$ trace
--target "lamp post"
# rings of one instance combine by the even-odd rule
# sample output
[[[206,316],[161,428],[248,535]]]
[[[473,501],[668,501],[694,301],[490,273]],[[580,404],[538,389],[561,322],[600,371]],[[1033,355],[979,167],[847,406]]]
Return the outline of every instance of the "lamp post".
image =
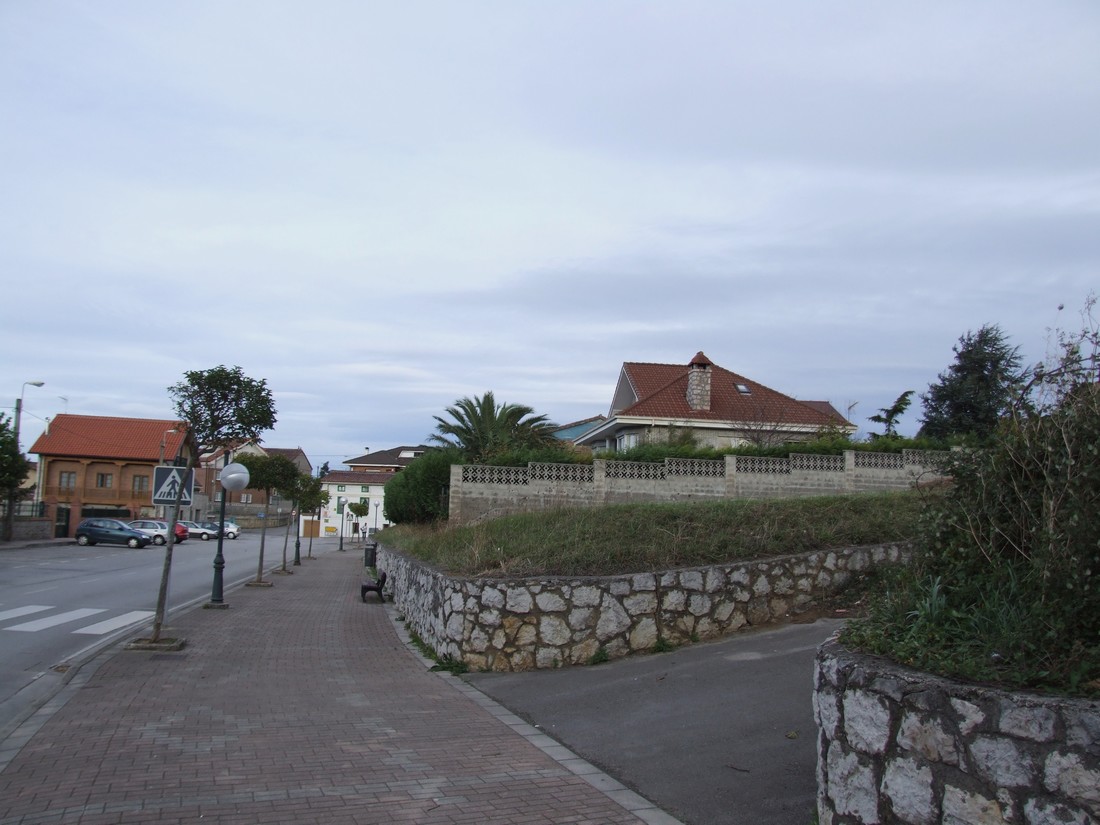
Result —
[[[380,506],[380,502],[376,500],[374,503],[375,516],[374,523],[374,530],[376,534],[378,530],[378,515]]]
[[[16,454],[21,457],[22,453],[19,442],[21,413],[23,404],[23,395],[27,386],[42,387],[45,382],[40,381],[23,382],[19,396],[16,400],[13,422],[13,436]],[[7,505],[4,522],[3,538],[8,541],[12,540],[14,531],[14,522],[16,498],[15,489],[11,489],[7,498]]]
[[[223,600],[223,572],[225,564],[223,553],[224,529],[227,496],[229,492],[244,490],[248,485],[250,478],[249,471],[244,465],[236,463],[228,464],[229,456],[228,450],[224,455],[225,464],[220,475],[220,482],[223,488],[220,506],[219,533],[216,555],[214,561],[214,575],[211,599],[205,607],[214,608],[222,608],[227,607]]]
[[[344,533],[343,528],[345,518],[344,517],[344,513],[348,499],[345,497],[338,497],[337,503],[338,515],[340,520],[339,535],[339,540],[338,551],[342,552],[344,551],[343,542],[343,537]]]

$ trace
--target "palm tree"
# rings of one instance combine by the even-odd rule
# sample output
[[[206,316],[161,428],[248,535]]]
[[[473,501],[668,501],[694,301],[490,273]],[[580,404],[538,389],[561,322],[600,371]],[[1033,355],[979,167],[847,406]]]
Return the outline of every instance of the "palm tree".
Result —
[[[475,462],[484,460],[500,451],[515,448],[540,446],[553,442],[555,426],[545,415],[534,416],[533,407],[506,403],[498,405],[492,392],[488,391],[482,396],[473,398],[463,397],[445,411],[454,420],[449,421],[439,416],[433,416],[437,422],[436,433],[428,438],[432,442],[462,450],[468,460]]]

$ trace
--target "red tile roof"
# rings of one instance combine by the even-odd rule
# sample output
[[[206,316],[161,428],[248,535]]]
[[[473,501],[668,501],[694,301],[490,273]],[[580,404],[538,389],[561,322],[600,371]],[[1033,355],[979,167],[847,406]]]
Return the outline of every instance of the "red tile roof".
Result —
[[[157,462],[161,457],[162,442],[164,446],[163,458],[170,460],[177,455],[184,441],[184,425],[179,421],[78,415],[65,413],[58,415],[50,421],[45,432],[33,443],[29,453],[51,457],[82,457]]]
[[[628,362],[623,364],[623,373],[638,400],[622,409],[612,411],[614,416],[725,422],[762,422],[820,427],[838,423],[828,413],[716,365],[700,351],[689,365],[681,365]],[[710,365],[711,381],[710,407],[706,410],[692,410],[687,401],[688,377],[692,365]],[[748,392],[739,391],[739,385],[747,388]]]

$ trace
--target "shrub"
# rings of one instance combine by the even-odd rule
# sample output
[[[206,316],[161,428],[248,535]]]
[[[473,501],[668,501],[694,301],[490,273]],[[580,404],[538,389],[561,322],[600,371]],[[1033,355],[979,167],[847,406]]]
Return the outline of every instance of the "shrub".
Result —
[[[1046,405],[1029,404],[1027,410],[1002,423],[989,447],[957,454],[949,464],[954,484],[928,513],[917,540],[922,553],[917,567],[887,587],[866,620],[852,624],[845,633],[845,642],[927,670],[1019,688],[1044,689],[1088,695],[1100,693],[1100,500],[1100,385],[1092,382],[1091,367]],[[1065,381],[1066,360],[1059,370],[1044,373],[1049,379]]]
[[[451,464],[463,464],[461,453],[455,449],[432,449],[413,460],[405,469],[397,473],[385,486],[385,518],[394,523],[424,523],[447,519],[447,491],[449,487]]]

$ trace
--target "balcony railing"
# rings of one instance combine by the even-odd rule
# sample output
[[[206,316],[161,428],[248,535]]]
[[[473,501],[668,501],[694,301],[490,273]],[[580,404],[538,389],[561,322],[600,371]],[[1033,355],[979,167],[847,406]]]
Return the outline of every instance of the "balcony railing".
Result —
[[[138,491],[116,488],[89,487],[79,488],[74,487],[46,486],[44,490],[44,498],[55,498],[60,502],[71,501],[78,498],[83,502],[114,502],[138,500],[151,500],[152,495],[151,490]]]

